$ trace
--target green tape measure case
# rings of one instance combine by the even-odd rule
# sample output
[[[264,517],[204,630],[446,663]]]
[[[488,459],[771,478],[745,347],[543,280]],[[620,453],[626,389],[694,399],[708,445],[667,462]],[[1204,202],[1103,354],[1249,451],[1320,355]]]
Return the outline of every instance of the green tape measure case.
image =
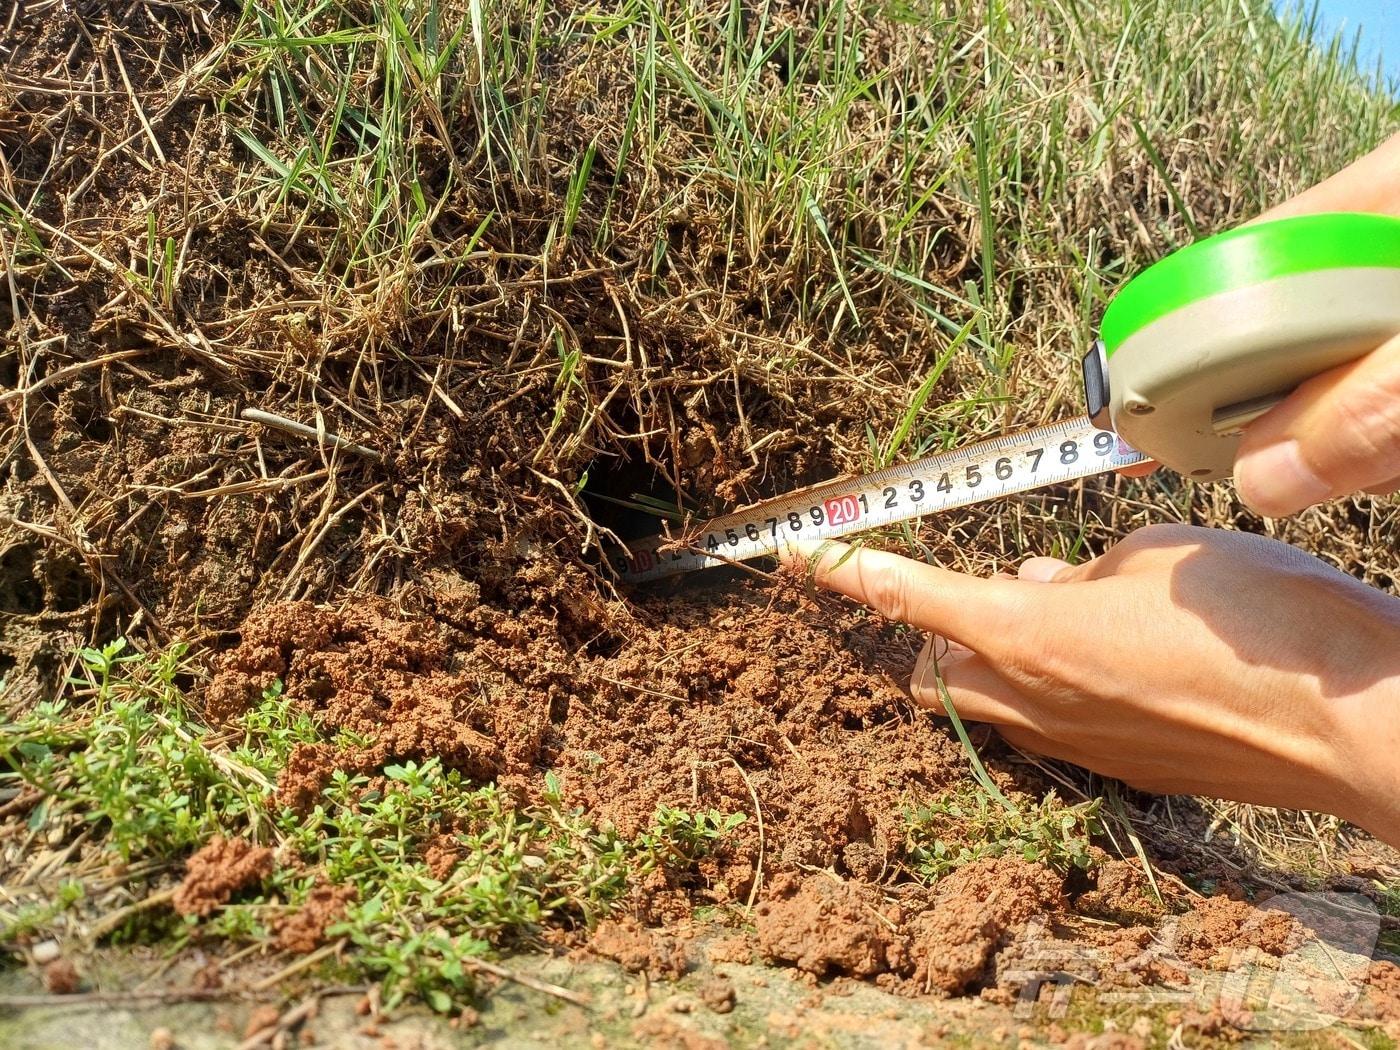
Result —
[[[1312,376],[1358,358],[1400,332],[1400,218],[1361,213],[1330,213],[1295,217],[1240,228],[1203,240],[1164,258],[1128,283],[1115,297],[1103,317],[1100,340],[1083,361],[1088,411],[1099,426],[1114,429],[1124,440],[1177,472],[1203,480],[1229,477],[1242,428]]]

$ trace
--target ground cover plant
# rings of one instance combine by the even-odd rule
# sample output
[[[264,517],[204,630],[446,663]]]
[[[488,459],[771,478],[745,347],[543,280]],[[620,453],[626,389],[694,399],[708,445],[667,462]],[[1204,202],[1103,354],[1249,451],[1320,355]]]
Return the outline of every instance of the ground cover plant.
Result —
[[[1327,819],[1141,797],[1009,752],[913,707],[901,689],[917,640],[763,570],[629,592],[615,578],[617,542],[655,530],[660,507],[705,513],[1079,410],[1074,364],[1113,290],[1145,263],[1312,183],[1394,130],[1395,97],[1302,21],[1278,21],[1265,2],[736,3],[249,0],[242,2],[31,4],[11,20],[0,87],[0,406],[0,667],[5,693],[0,763],[0,937],[16,956],[53,933],[310,953],[343,943],[353,972],[445,1011],[461,1007],[499,949],[584,942],[599,929],[680,931],[700,907],[740,932],[757,955],[818,974],[863,977],[911,994],[960,994],[998,986],[998,953],[1037,910],[1141,929],[1222,889],[1244,894],[1345,875],[1392,903],[1394,868],[1355,832]],[[1400,503],[1363,497],[1266,524],[1236,504],[1228,485],[1195,487],[1162,474],[1139,482],[1110,478],[964,510],[871,539],[983,572],[1033,552],[1087,558],[1136,526],[1161,519],[1270,531],[1388,590],[1400,576]]]

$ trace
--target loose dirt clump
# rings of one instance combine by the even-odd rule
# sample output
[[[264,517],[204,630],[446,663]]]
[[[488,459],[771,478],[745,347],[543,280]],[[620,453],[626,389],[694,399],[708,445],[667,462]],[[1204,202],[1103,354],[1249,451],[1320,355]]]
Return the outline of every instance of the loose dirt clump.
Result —
[[[1254,907],[1246,902],[1218,896],[1201,899],[1193,909],[1180,918],[1174,947],[1178,957],[1191,964],[1204,967],[1229,963],[1232,953],[1247,949],[1256,949],[1272,956],[1283,956],[1297,948],[1310,933],[1295,917],[1285,911]]]
[[[81,984],[81,977],[72,961],[66,958],[58,958],[45,965],[42,971],[42,978],[45,990],[54,995],[70,995],[78,991]]]
[[[991,976],[989,967],[997,950],[1009,943],[1036,914],[1058,915],[1067,909],[1060,876],[1042,866],[1017,859],[991,858],[966,865],[932,888],[907,887],[898,900],[888,900],[868,884],[838,881],[819,875],[800,880],[790,877],[775,882],[771,892],[777,897],[756,909],[756,940],[760,953],[770,961],[789,963],[815,976],[881,977],[881,983],[902,993],[954,995]]]
[[[1140,864],[1110,857],[1099,864],[1094,875],[1095,887],[1084,892],[1076,899],[1076,910],[1083,914],[1127,925],[1154,922],[1162,918],[1165,912],[1164,906],[1157,898]]]
[[[681,976],[689,968],[684,946],[676,939],[658,931],[647,929],[635,920],[625,918],[617,920],[605,920],[598,925],[590,940],[590,949],[598,955],[615,961],[631,973],[645,972],[653,977],[672,978]]]
[[[755,913],[756,938],[760,952],[768,961],[787,963],[820,978],[831,975],[866,977],[885,972],[903,962],[903,947],[898,940],[893,920],[876,909],[869,888],[816,875],[801,880],[791,877],[780,880],[771,888],[775,898],[759,906]]]
[[[374,743],[345,755],[343,764],[369,769],[393,759],[437,757],[484,780],[497,773],[499,758],[496,741],[471,725],[470,718],[489,730],[477,695],[463,696],[465,681],[450,670],[447,640],[431,620],[396,618],[385,603],[366,603],[341,611],[323,610],[301,602],[273,605],[257,613],[243,626],[241,644],[225,657],[207,692],[206,705],[211,718],[224,721],[243,711],[277,680],[302,707],[316,714],[328,730],[347,730]],[[311,783],[330,755],[315,746],[299,751],[288,779],[279,786],[283,801],[303,803],[314,794]]]
[[[901,805],[953,781],[962,769],[956,747],[910,701],[900,681],[912,660],[911,641],[895,628],[831,602],[818,609],[801,593],[741,587],[643,600],[627,637],[605,633],[624,614],[593,606],[580,615],[573,595],[540,589],[532,599],[552,613],[526,607],[509,618],[487,605],[460,611],[454,622],[395,616],[381,603],[363,602],[338,610],[297,603],[268,606],[245,623],[239,643],[222,658],[206,697],[211,716],[230,720],[280,680],[287,701],[314,715],[327,734],[348,729],[362,744],[339,748],[324,742],[297,745],[279,779],[278,801],[303,809],[313,804],[333,769],[376,774],[386,762],[434,757],[471,775],[538,798],[544,768],[555,770],[566,799],[629,837],[649,826],[661,806],[745,814],[748,818],[701,867],[715,900],[747,899],[754,883],[805,863],[869,879],[886,866],[902,838]],[[687,909],[688,889],[658,884],[643,906],[642,917]],[[608,644],[563,645],[556,624],[586,616]],[[435,869],[446,872],[453,858],[449,839],[429,845]],[[845,771],[839,780],[823,774],[834,767]]]
[[[931,906],[915,915],[909,923],[910,955],[913,965],[912,983],[916,990],[954,994],[964,991],[984,977],[995,952],[1010,941],[1035,914],[1057,914],[1068,910],[1060,877],[1043,866],[1016,859],[994,858],[971,863],[951,874],[938,885]]]
[[[207,916],[239,891],[260,881],[272,872],[273,856],[271,849],[254,845],[241,838],[227,839],[217,836],[189,858],[185,876],[173,898],[173,907],[181,915]]]
[[[1400,1032],[1400,966],[1392,961],[1377,961],[1369,966],[1366,977],[1366,997],[1362,1004],[1363,1016],[1388,1020],[1394,1029],[1393,1035]]]
[[[313,951],[326,941],[326,928],[342,918],[346,907],[357,897],[353,887],[332,885],[323,883],[313,888],[308,898],[297,911],[280,919],[274,927],[279,948],[304,955]]]
[[[715,1013],[730,1013],[735,1007],[737,996],[733,982],[726,977],[716,976],[704,981],[696,991],[701,1002]]]

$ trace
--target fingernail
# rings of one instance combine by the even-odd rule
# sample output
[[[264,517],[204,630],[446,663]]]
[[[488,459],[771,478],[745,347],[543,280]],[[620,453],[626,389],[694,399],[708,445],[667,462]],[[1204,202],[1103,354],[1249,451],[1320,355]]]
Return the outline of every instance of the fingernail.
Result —
[[[1054,583],[1059,574],[1070,567],[1069,563],[1057,558],[1041,556],[1031,558],[1019,565],[1018,578],[1024,581]]]
[[[1235,463],[1235,477],[1238,491],[1244,502],[1262,515],[1270,517],[1284,516],[1328,498],[1331,494],[1330,487],[1318,477],[1302,458],[1297,440],[1288,440],[1243,454]]]

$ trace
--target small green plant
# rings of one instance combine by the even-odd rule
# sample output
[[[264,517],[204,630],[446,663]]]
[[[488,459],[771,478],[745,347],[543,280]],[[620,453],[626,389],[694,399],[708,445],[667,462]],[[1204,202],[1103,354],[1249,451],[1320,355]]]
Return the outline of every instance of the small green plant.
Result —
[[[1017,856],[1028,861],[1041,862],[1062,873],[1074,868],[1085,869],[1091,866],[1090,839],[1100,831],[1100,799],[1069,806],[1052,791],[1037,802],[1025,798],[1010,809],[973,785],[966,785],[924,805],[912,807],[905,811],[905,856],[909,867],[923,879],[936,880],[965,865],[988,857]]]
[[[746,815],[742,813],[724,814],[716,810],[694,813],[662,805],[658,810],[654,819],[654,827],[640,836],[636,845],[647,860],[649,868],[689,866],[710,853],[723,838],[745,821]]]
[[[387,1006],[416,996],[442,1012],[462,1006],[472,988],[473,962],[508,944],[528,943],[550,926],[589,926],[608,914],[641,877],[661,869],[681,875],[718,846],[744,816],[660,807],[651,826],[632,839],[593,824],[580,808],[567,806],[559,778],[547,773],[538,803],[522,805],[490,784],[473,783],[435,758],[390,763],[378,778],[336,770],[308,812],[293,810],[276,802],[276,778],[296,745],[324,738],[314,719],[284,696],[280,681],[270,685],[232,733],[211,734],[188,708],[175,679],[185,669],[183,648],[145,655],[119,641],[83,652],[67,694],[0,727],[0,787],[18,784],[43,795],[27,817],[35,841],[62,842],[86,837],[82,847],[166,873],[216,834],[280,846],[278,866],[263,883],[217,909],[206,919],[174,924],[143,914],[112,932],[113,937],[216,937],[237,944],[263,941],[275,934],[277,918],[299,908],[322,882],[344,889],[347,906],[326,934],[352,946],[345,965],[359,978],[380,981]],[[53,928],[81,906],[102,910],[78,882],[64,882],[55,892],[34,888],[14,903],[0,901],[0,943]]]

